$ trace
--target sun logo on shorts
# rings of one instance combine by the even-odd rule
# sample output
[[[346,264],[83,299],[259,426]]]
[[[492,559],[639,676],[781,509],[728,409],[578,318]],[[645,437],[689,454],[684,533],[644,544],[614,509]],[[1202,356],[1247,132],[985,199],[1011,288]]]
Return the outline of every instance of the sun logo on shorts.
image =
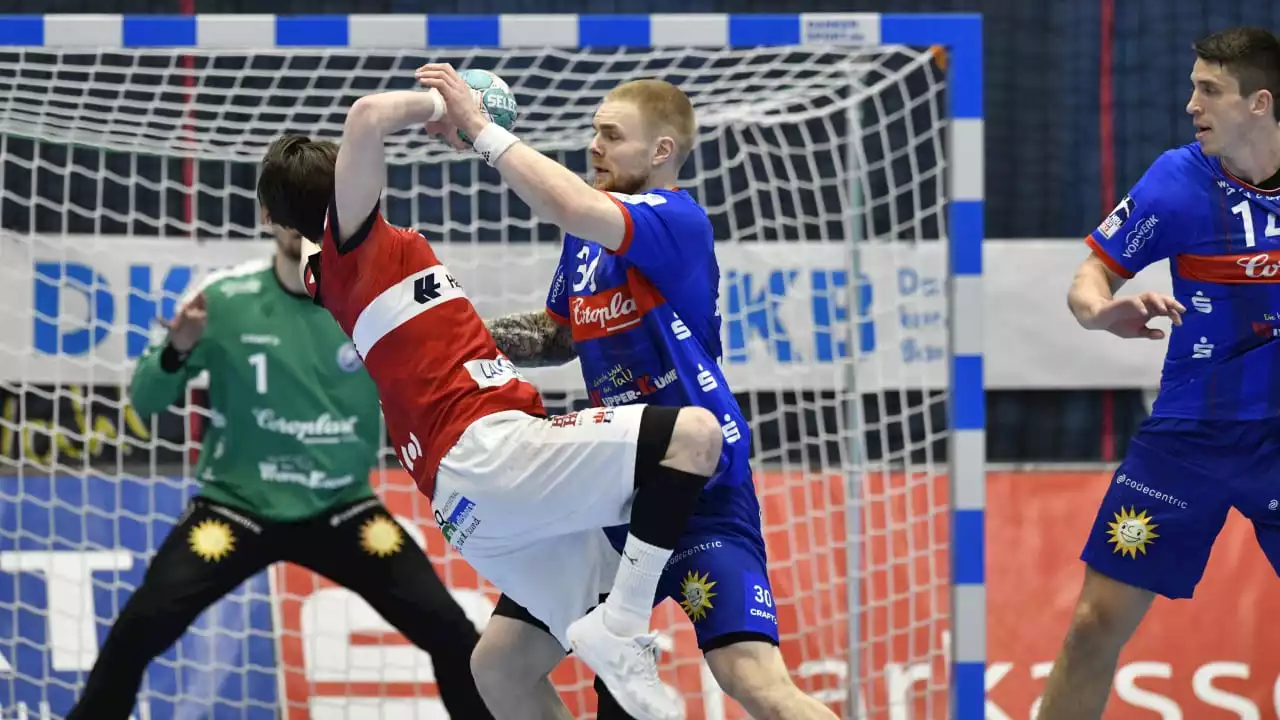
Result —
[[[1115,522],[1108,523],[1110,529],[1107,534],[1111,536],[1110,542],[1115,545],[1114,552],[1134,558],[1140,553],[1146,555],[1147,545],[1160,536],[1153,531],[1158,525],[1152,523],[1153,518],[1149,517],[1144,509],[1139,514],[1132,506],[1127,510],[1122,507],[1119,513],[1114,513]]]
[[[396,522],[384,516],[379,515],[370,519],[363,524],[360,531],[360,540],[362,548],[369,554],[379,557],[387,557],[399,551],[403,543],[403,535],[401,529]]]
[[[679,604],[692,621],[696,622],[705,618],[708,610],[713,609],[711,599],[718,594],[710,591],[718,583],[709,580],[709,573],[703,573],[700,577],[696,571],[689,571],[682,583],[682,590],[683,598]]]
[[[207,562],[216,562],[227,556],[235,548],[235,538],[229,525],[221,521],[209,519],[202,522],[191,528],[188,539],[189,546],[192,552]]]

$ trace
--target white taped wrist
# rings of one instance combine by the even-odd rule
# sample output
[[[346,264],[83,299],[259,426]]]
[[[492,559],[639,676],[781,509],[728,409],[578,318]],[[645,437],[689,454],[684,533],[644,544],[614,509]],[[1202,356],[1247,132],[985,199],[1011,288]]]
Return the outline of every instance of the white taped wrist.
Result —
[[[488,164],[493,166],[502,154],[519,141],[518,137],[496,123],[490,121],[477,136],[473,143],[474,149],[479,152]]]
[[[434,101],[432,112],[428,118],[428,122],[435,122],[442,118],[446,112],[446,104],[441,94],[435,88],[431,88],[427,91]]]

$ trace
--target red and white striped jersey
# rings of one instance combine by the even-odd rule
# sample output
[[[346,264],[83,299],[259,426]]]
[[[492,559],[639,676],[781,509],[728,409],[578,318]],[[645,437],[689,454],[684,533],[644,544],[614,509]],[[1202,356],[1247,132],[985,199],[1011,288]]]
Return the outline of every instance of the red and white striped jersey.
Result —
[[[417,231],[389,225],[377,206],[346,245],[340,248],[332,234],[337,227],[336,209],[331,207],[320,252],[309,259],[305,273],[306,286],[316,303],[326,308],[351,339],[376,385],[391,439],[401,462],[425,496],[432,497],[439,462],[454,445],[464,430],[477,419],[500,411],[517,410],[544,417],[546,413],[536,387],[524,379],[509,359],[502,355],[459,282],[439,260],[425,237]]]

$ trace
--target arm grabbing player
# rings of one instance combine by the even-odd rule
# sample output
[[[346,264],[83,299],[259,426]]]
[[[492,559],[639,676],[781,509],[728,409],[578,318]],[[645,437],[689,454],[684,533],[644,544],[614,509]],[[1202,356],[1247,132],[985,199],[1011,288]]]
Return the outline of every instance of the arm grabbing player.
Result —
[[[1270,506],[1280,454],[1280,395],[1260,389],[1272,386],[1280,361],[1280,328],[1275,309],[1280,306],[1280,243],[1280,41],[1267,29],[1235,28],[1196,41],[1188,111],[1199,141],[1163,153],[1087,240],[1093,251],[1078,272],[1068,297],[1073,312],[1084,327],[1107,330],[1121,337],[1166,337],[1146,322],[1160,315],[1173,319],[1157,400],[1132,441],[1106,492],[1080,558],[1086,563],[1084,581],[1067,634],[1047,680],[1039,720],[1099,718],[1106,708],[1119,656],[1158,594],[1173,599],[1192,597],[1228,512],[1233,506],[1254,522],[1258,543],[1280,571],[1280,538]],[[1146,293],[1130,298],[1114,298],[1114,290],[1149,264],[1169,258],[1174,296]]]
[[[525,367],[534,367],[560,365],[569,362],[577,357],[570,326],[556,321],[550,314],[542,309],[529,312],[514,313],[487,320],[486,324],[499,349],[516,364]]]

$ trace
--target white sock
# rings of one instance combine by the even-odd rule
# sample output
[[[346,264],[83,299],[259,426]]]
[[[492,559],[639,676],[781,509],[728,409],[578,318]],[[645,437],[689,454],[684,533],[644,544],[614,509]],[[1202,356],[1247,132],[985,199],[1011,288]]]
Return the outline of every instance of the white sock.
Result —
[[[653,546],[628,533],[620,563],[611,592],[605,602],[603,620],[607,629],[620,636],[631,636],[646,633],[650,628],[650,621],[660,577],[673,551]]]

